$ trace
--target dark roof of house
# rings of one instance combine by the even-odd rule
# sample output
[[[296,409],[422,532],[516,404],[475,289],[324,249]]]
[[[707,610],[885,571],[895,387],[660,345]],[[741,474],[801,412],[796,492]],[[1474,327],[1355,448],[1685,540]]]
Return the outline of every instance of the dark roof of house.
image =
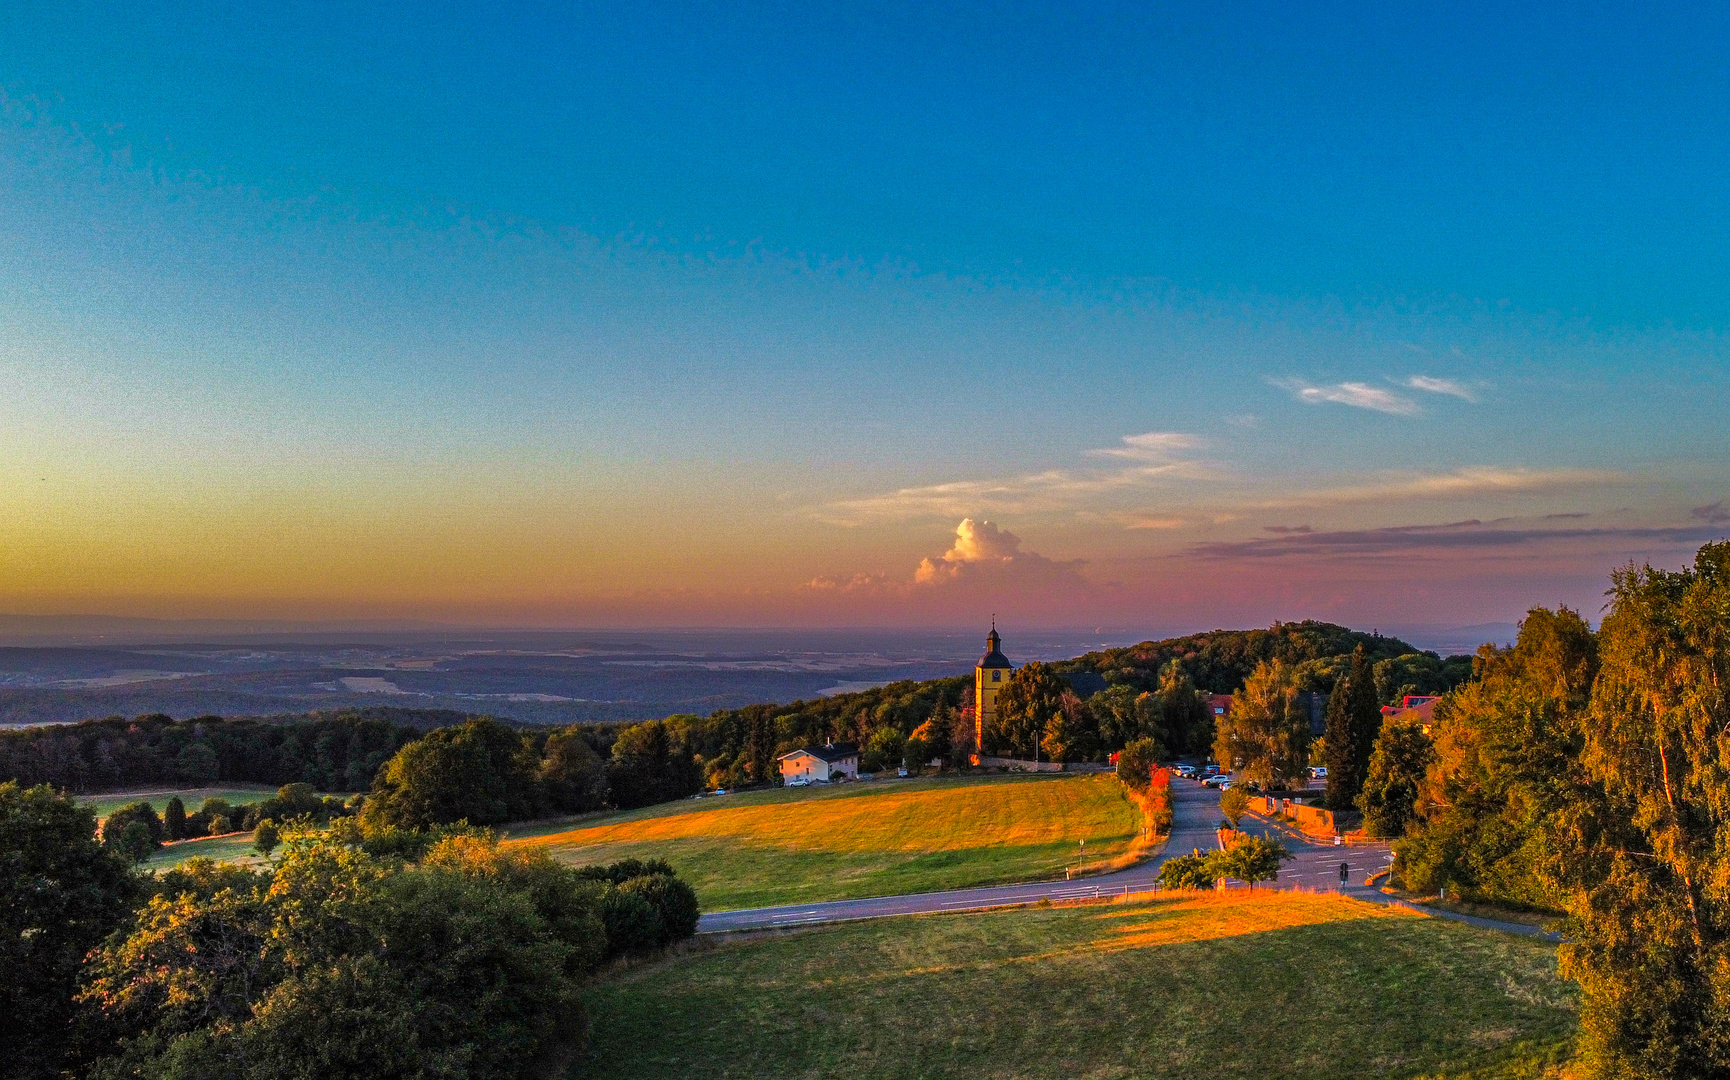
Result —
[[[821,746],[804,747],[780,756],[778,761],[804,753],[829,763],[834,763],[849,757],[857,756],[859,752],[856,746],[846,743],[840,743]]]

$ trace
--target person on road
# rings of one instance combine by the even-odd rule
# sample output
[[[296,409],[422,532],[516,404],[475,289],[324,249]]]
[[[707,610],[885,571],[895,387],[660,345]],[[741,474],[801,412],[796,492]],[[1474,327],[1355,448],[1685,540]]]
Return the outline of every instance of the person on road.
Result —
[[[1341,887],[1347,885],[1349,880],[1349,864],[1343,861],[1339,867],[1339,875]]]

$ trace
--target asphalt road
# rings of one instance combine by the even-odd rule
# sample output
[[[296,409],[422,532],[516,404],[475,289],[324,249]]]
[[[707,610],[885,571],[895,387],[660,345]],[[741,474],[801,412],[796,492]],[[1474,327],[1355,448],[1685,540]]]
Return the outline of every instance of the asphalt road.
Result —
[[[1197,849],[1208,852],[1217,846],[1215,830],[1222,819],[1218,809],[1219,792],[1182,779],[1173,781],[1174,822],[1171,836],[1156,853],[1135,866],[1119,871],[1071,881],[1055,881],[709,913],[700,916],[699,933],[751,930],[902,915],[971,910],[1049,900],[1100,898],[1155,889],[1160,867],[1167,858]],[[1380,903],[1397,902],[1364,882],[1369,875],[1385,867],[1392,858],[1387,844],[1340,846],[1314,844],[1278,836],[1295,857],[1282,868],[1276,886],[1339,890],[1357,899]],[[1480,926],[1525,934],[1540,933],[1535,927],[1472,917],[1425,908],[1426,913]],[[1244,828],[1273,835],[1267,827],[1246,817]],[[1349,865],[1348,884],[1341,888],[1339,875],[1341,861]]]

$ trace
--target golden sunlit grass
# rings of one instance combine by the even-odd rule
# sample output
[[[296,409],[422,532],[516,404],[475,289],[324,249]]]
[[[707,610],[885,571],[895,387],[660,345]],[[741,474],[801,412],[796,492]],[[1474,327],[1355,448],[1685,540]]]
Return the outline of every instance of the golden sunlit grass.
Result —
[[[1325,893],[1236,892],[1138,896],[1114,903],[872,920],[724,943],[714,950],[630,970],[589,989],[595,1043],[571,1079],[674,1077],[1403,1077],[1467,1071],[1474,1077],[1534,1075],[1567,1052],[1575,1025],[1573,990],[1557,978],[1552,947]]]
[[[628,857],[666,857],[695,887],[707,910],[893,894],[1062,876],[1065,867],[1080,864],[1083,839],[1087,863],[1095,865],[1125,852],[1140,827],[1140,818],[1113,776],[1083,776],[944,779],[756,792],[585,819],[577,823],[512,830],[509,843],[544,847],[566,862],[586,864]]]

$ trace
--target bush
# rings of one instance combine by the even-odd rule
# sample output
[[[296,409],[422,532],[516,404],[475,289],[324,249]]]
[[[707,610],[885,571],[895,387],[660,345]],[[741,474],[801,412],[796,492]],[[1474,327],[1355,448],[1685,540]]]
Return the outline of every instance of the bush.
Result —
[[[662,940],[663,932],[659,911],[650,898],[637,891],[627,891],[624,887],[608,885],[600,898],[600,912],[607,936],[607,953],[609,957],[645,953],[656,947]]]
[[[254,831],[254,847],[260,854],[267,855],[277,847],[280,842],[280,831],[273,820],[266,818],[258,823]]]
[[[137,861],[141,861],[158,848],[165,835],[164,825],[149,803],[141,801],[129,804],[116,811],[105,820],[102,827],[103,843]]]
[[[1220,810],[1232,827],[1237,828],[1243,814],[1248,811],[1250,798],[1247,792],[1240,788],[1234,786],[1222,794],[1220,800]]]
[[[630,879],[618,887],[621,891],[634,893],[648,900],[657,910],[660,928],[659,944],[665,945],[694,936],[700,913],[697,897],[690,885],[668,874],[656,874]]]
[[[1161,866],[1159,879],[1163,889],[1208,889],[1213,887],[1217,876],[1211,862],[1211,857],[1194,850],[1191,854],[1176,856],[1168,860]]]
[[[635,878],[657,875],[676,876],[676,871],[665,859],[640,860],[633,858],[628,858],[610,864],[594,865],[578,868],[575,872],[579,877],[618,885]]]

